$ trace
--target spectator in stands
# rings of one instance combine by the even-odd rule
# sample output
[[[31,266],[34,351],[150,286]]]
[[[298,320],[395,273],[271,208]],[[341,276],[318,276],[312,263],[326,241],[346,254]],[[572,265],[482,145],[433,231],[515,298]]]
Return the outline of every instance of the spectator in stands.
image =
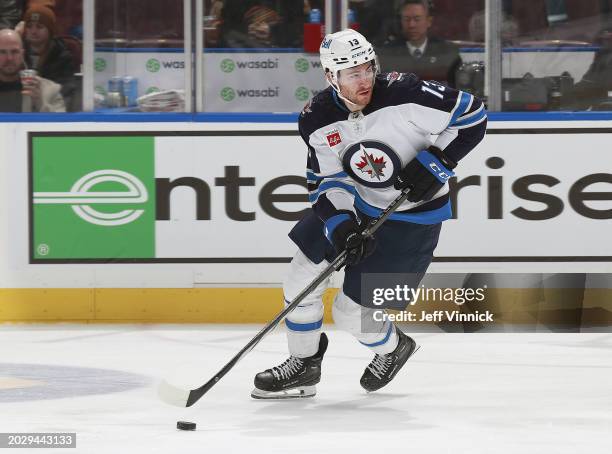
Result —
[[[281,2],[269,0],[224,0],[222,11],[222,22],[220,47],[242,48],[275,47],[302,47],[304,16],[304,0],[288,0]]]
[[[24,51],[22,39],[16,31],[8,29],[0,30],[0,112],[65,112],[65,104],[60,92],[60,86],[50,80],[37,76],[24,79],[23,84],[19,73],[24,67]]]
[[[519,26],[517,21],[511,16],[504,12],[502,14],[501,36],[502,46],[511,46],[517,44],[517,40],[519,36]],[[470,40],[475,42],[484,43],[485,39],[485,11],[481,10],[473,14],[469,22],[469,32]]]
[[[0,0],[0,29],[4,29],[8,28],[11,29],[15,28],[21,19],[22,13],[22,5],[20,0]]]
[[[388,41],[394,39],[400,28],[397,12],[401,6],[403,2],[402,0],[349,0],[349,7],[355,14],[359,32],[368,37],[368,39],[377,49]]]
[[[432,24],[433,18],[430,0],[406,0],[400,9],[400,16],[402,36],[387,42],[382,48],[378,49],[378,54],[383,70],[392,69],[402,72],[409,72],[414,73],[423,79],[436,80],[454,87],[456,71],[462,63],[457,46],[442,39],[427,35]]]
[[[576,110],[594,109],[595,110],[612,110],[612,24],[601,30],[596,40],[601,47],[596,53],[593,61],[591,65],[580,81],[573,88],[569,94],[564,97],[564,107]]]
[[[24,16],[25,27],[24,38],[26,51],[25,56],[26,65],[30,68],[37,70],[40,76],[60,84],[62,88],[62,95],[66,101],[66,104],[71,106],[73,98],[77,95],[77,81],[74,74],[78,71],[73,56],[62,39],[55,36],[56,18],[52,10],[44,6],[33,6],[28,9]],[[81,110],[77,108],[68,110]]]
[[[55,8],[55,0],[0,0],[0,30],[7,28],[12,28],[18,31],[23,36],[23,28],[24,24],[21,20],[23,13],[24,6],[28,7],[35,6],[45,6],[49,8]]]

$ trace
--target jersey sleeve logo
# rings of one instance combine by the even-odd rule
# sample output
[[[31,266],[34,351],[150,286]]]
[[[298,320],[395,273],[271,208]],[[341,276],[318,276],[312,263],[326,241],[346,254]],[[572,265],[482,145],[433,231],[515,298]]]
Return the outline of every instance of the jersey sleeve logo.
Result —
[[[309,100],[303,108],[301,112],[302,117],[308,113],[312,113],[311,107],[312,101],[313,100]]]
[[[400,73],[396,71],[395,71],[388,73],[386,78],[388,82],[387,88],[388,87],[392,84],[397,81],[401,81],[403,78],[403,73]]]
[[[337,129],[336,129],[326,133],[326,138],[330,148],[332,148],[337,145],[341,143],[342,141],[341,135]]]

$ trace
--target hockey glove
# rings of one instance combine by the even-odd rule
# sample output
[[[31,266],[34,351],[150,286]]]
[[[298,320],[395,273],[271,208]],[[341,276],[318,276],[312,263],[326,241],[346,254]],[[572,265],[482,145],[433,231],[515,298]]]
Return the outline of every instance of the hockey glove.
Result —
[[[400,190],[407,188],[411,189],[407,199],[412,202],[426,201],[430,199],[441,189],[448,179],[456,174],[452,171],[457,164],[445,155],[442,151],[433,146],[426,150],[419,152],[415,158],[399,171],[394,185],[395,189]]]
[[[362,233],[362,229],[354,219],[350,218],[339,224],[334,230],[332,234],[332,241],[337,254],[346,249],[347,253],[346,260],[346,265],[356,265],[375,251],[376,243],[374,236],[363,237]]]

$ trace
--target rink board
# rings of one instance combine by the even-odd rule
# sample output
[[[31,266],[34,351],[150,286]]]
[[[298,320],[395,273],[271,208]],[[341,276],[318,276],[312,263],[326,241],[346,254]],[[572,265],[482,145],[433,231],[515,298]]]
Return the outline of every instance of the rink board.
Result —
[[[0,125],[0,199],[0,216],[8,221],[0,225],[0,321],[88,321],[261,322],[278,310],[281,283],[295,248],[285,235],[306,206],[304,180],[305,149],[293,124],[178,123],[17,123]],[[447,221],[430,271],[476,273],[526,272],[537,273],[612,273],[612,243],[606,241],[610,228],[612,158],[608,150],[612,128],[611,121],[577,121],[573,122],[493,122],[483,143],[463,161],[457,182],[456,219]],[[135,189],[127,203],[101,205],[89,200],[92,216],[122,221],[142,211],[135,221],[110,227],[91,224],[75,213],[82,200],[35,205],[35,193],[59,192],[61,197],[73,197],[77,181],[95,191],[118,192]],[[97,187],[81,177],[108,168],[125,173]],[[60,141],[53,145],[34,146],[37,139]],[[142,186],[120,176],[137,174]],[[138,201],[138,187],[146,188],[147,199]],[[169,189],[177,180],[191,184]],[[40,238],[52,232],[51,245]],[[194,186],[205,196],[198,202]],[[66,141],[82,141],[71,147]]]
[[[30,263],[144,262],[186,263],[280,263],[287,262],[295,248],[285,235],[309,206],[304,175],[305,148],[295,131],[161,132],[134,131],[129,134],[84,132],[75,134],[41,133],[30,134]],[[546,128],[530,129],[492,130],[481,145],[464,159],[451,186],[458,188],[454,208],[456,219],[446,222],[436,256],[439,262],[462,261],[612,261],[612,243],[604,241],[612,218],[612,175],[604,162],[612,160],[607,152],[611,129],[564,130],[561,134]],[[132,187],[142,186],[126,201]]]

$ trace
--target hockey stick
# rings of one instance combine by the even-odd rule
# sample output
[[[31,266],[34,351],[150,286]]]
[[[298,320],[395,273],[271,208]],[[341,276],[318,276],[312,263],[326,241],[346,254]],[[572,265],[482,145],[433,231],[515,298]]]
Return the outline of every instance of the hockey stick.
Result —
[[[293,301],[270,322],[237,354],[214,376],[210,380],[200,387],[192,390],[186,390],[176,387],[164,380],[159,385],[158,392],[161,399],[167,403],[181,407],[189,407],[194,404],[205,394],[265,337],[274,328],[307,296],[319,286],[330,275],[344,266],[347,252],[343,251],[303,290],[295,297]],[[371,220],[370,225],[362,232],[363,236],[371,236],[404,201],[408,195],[410,189],[406,188],[377,218]]]

